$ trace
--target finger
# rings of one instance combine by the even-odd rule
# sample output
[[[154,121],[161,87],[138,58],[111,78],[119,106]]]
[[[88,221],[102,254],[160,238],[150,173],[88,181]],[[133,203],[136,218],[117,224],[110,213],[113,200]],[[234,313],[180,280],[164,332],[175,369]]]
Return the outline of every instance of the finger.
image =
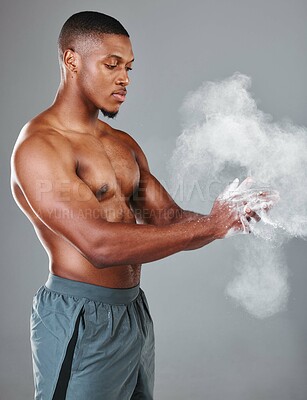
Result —
[[[244,204],[249,203],[255,205],[259,203],[270,202],[274,203],[272,205],[276,203],[280,200],[280,197],[278,192],[273,190],[271,191],[267,191],[265,192],[254,189],[244,193],[239,193],[235,194],[231,197],[231,201],[235,203],[240,203]]]
[[[255,220],[257,222],[259,222],[261,219],[261,217],[253,210],[249,207],[247,206],[245,206],[244,210],[248,217]],[[245,218],[247,218],[246,216]]]
[[[239,186],[239,180],[237,177],[226,189],[224,195],[227,198],[234,198],[238,196],[245,195],[244,193],[249,190],[252,185],[254,182],[252,178],[248,176]]]
[[[219,198],[226,199],[230,197],[232,193],[234,193],[237,188],[239,184],[239,180],[237,177],[236,179],[226,187],[219,197]]]
[[[280,196],[278,191],[274,190],[266,190],[264,191],[258,190],[252,193],[257,196],[260,201],[271,201],[276,202],[280,200]]]
[[[238,186],[237,191],[238,192],[243,192],[250,189],[254,182],[253,178],[251,177],[247,177],[246,179],[242,181],[242,183]]]
[[[241,225],[241,229],[243,229],[243,234],[247,234],[251,232],[249,222],[248,222],[246,217],[243,214],[240,218]]]
[[[275,204],[280,201],[280,196],[279,192],[275,190],[270,190],[272,191],[268,191],[264,192],[263,196],[262,196],[265,201],[268,202],[273,202],[271,203]]]
[[[264,211],[266,212],[270,210],[274,205],[275,204],[271,201],[267,202],[263,201],[262,202],[254,203],[250,202],[246,204],[244,208],[244,212],[246,212],[245,209],[248,208],[249,208],[256,212],[260,212]]]

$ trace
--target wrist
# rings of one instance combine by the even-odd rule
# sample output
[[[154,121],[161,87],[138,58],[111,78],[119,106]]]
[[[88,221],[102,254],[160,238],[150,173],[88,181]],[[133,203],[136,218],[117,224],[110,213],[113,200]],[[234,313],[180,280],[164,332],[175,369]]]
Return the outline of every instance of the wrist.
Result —
[[[204,246],[208,244],[216,239],[221,238],[218,234],[216,230],[214,221],[212,217],[208,216],[201,215],[196,219],[190,222],[189,222],[192,232],[192,237],[189,242],[187,250],[197,249]]]

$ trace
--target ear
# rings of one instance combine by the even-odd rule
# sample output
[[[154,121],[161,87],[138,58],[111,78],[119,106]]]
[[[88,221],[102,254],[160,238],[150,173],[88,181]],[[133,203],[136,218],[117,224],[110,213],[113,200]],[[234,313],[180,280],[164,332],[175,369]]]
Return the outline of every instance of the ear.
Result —
[[[65,66],[69,71],[73,73],[77,72],[78,68],[78,55],[71,49],[69,49],[65,51],[63,55],[63,61]]]

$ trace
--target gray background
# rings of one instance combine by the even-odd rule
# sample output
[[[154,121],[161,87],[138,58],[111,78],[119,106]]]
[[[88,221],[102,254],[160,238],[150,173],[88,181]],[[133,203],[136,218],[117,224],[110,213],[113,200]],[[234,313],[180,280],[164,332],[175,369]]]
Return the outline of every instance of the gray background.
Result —
[[[251,76],[253,80],[252,90],[262,110],[272,114],[276,120],[289,116],[296,124],[307,125],[306,105],[307,101],[306,0],[238,0],[142,1],[20,0],[2,0],[0,5],[1,137],[1,205],[0,356],[0,400],[26,400],[32,398],[32,377],[28,329],[32,295],[47,277],[47,257],[28,222],[13,202],[9,188],[9,157],[21,125],[52,103],[59,80],[56,47],[57,35],[63,23],[72,13],[87,9],[102,11],[118,18],[128,30],[133,42],[136,61],[128,98],[114,125],[132,134],[145,150],[154,174],[161,180],[167,180],[166,165],[181,129],[178,110],[187,92],[197,88],[202,81],[223,79],[238,71]],[[289,266],[291,292],[287,310],[266,320],[257,320],[225,297],[224,291],[227,284],[234,276],[233,262],[236,256],[231,239],[214,243],[201,250],[184,253],[144,266],[142,281],[148,297],[155,322],[157,347],[156,400],[204,399],[209,400],[307,400],[307,346],[306,299],[306,241],[294,240],[284,246]],[[302,190],[306,190],[306,182],[302,182]]]

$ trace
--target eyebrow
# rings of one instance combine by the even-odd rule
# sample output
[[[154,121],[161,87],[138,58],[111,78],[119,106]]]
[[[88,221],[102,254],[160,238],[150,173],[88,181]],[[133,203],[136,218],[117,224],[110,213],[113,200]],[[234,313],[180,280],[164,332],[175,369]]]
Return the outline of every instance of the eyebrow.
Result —
[[[115,54],[109,54],[104,58],[115,58],[119,60],[119,61],[123,61],[123,57],[119,56]],[[127,62],[127,63],[131,63],[135,61],[134,57],[132,60]]]

